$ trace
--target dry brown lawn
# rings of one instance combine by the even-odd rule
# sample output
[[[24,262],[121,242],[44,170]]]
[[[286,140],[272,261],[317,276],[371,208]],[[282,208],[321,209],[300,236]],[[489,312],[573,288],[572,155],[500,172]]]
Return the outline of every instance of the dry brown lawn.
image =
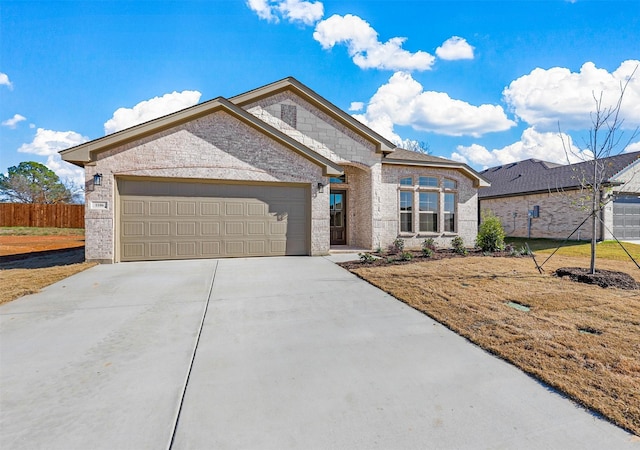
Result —
[[[95,265],[84,261],[84,235],[46,235],[42,236],[30,235],[0,235],[0,304],[10,301],[25,295],[38,292],[45,287]]]
[[[640,436],[640,292],[601,288],[557,278],[551,275],[557,267],[585,266],[585,259],[556,256],[545,265],[546,274],[539,274],[530,258],[490,257],[470,257],[430,260],[408,264],[373,267],[361,266],[351,271],[411,306],[425,313],[471,341],[519,367],[523,370],[566,394],[581,404],[600,413],[615,423]],[[640,282],[640,270],[631,262],[599,260],[597,268],[624,271]],[[509,306],[509,302],[527,306],[531,309],[527,312]]]

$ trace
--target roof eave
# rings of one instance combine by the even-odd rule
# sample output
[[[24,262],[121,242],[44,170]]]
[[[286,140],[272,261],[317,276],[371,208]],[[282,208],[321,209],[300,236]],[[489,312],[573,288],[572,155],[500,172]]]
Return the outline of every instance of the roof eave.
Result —
[[[324,176],[342,175],[343,171],[341,167],[327,158],[317,153],[237,106],[221,97],[209,101],[135,126],[88,142],[59,152],[63,160],[82,167],[94,161],[95,154],[157,133],[212,113],[221,110],[235,117],[244,123],[261,132],[271,137],[300,155],[322,167]]]
[[[445,162],[438,162],[416,161],[404,160],[385,158],[382,162],[383,164],[400,165],[416,166],[431,167],[446,168],[459,170],[466,174],[470,178],[474,180],[474,187],[479,188],[490,187],[491,183],[477,172],[465,164],[452,162],[451,163]]]

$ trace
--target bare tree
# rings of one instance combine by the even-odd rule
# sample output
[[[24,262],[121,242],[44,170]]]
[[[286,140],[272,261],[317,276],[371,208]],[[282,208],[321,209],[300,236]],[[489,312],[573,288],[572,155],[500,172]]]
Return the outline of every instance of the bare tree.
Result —
[[[581,170],[576,172],[576,178],[579,183],[583,198],[588,202],[590,211],[591,236],[590,273],[595,275],[596,265],[596,251],[598,222],[604,208],[612,199],[611,192],[613,187],[609,181],[610,175],[606,162],[606,158],[622,153],[638,134],[639,129],[636,127],[628,138],[623,141],[624,133],[621,128],[625,120],[620,115],[623,98],[629,83],[633,78],[639,66],[636,67],[626,81],[620,84],[620,92],[616,104],[607,107],[603,102],[603,92],[599,96],[593,93],[595,109],[591,114],[591,127],[588,134],[578,152],[573,150],[571,143],[559,129],[565,153],[569,162],[571,154],[588,163],[581,165]]]
[[[419,141],[407,139],[400,143],[402,148],[424,154],[431,154],[430,146],[428,142],[423,141]]]

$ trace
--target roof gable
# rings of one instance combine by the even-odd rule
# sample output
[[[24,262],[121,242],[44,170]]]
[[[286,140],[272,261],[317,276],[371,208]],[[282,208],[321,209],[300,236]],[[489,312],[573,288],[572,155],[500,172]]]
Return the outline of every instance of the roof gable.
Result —
[[[270,84],[230,98],[229,100],[236,105],[242,107],[268,97],[270,97],[285,91],[290,91],[307,101],[332,118],[337,121],[375,145],[376,152],[381,153],[389,153],[394,151],[396,147],[393,143],[380,135],[345,112],[291,76]]]
[[[127,143],[140,139],[218,111],[223,111],[280,143],[297,153],[322,167],[325,175],[338,175],[343,173],[339,166],[323,156],[303,145],[271,126],[261,121],[252,115],[222,97],[214,99],[144,123],[120,131],[59,152],[63,160],[70,162],[81,167],[95,160],[97,154]]]

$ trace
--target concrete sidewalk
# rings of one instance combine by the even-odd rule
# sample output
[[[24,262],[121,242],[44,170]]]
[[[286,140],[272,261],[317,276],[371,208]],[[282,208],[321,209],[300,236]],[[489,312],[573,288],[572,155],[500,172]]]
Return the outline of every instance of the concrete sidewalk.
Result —
[[[129,263],[93,268],[33,295],[0,307],[0,390],[0,448],[168,448],[180,404],[181,409],[172,443],[173,449],[230,448],[288,449],[360,448],[364,449],[441,448],[640,448],[640,440],[580,408],[503,361],[493,357],[422,314],[393,299],[324,258],[290,257],[150,263]],[[202,332],[182,404],[182,391],[205,307]]]

